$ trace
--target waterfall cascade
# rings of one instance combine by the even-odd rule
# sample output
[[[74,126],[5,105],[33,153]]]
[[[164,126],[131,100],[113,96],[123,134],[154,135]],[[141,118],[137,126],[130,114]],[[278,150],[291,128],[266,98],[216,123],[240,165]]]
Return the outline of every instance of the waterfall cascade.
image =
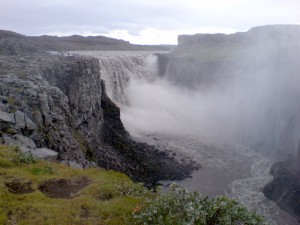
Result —
[[[120,106],[124,105],[128,105],[128,100],[125,93],[130,81],[144,79],[151,81],[155,80],[157,76],[158,71],[157,62],[157,56],[152,51],[146,52],[112,52],[108,51],[104,52],[92,52],[79,52],[83,55],[93,56],[99,60],[100,68],[100,72],[101,76],[105,83],[107,94],[114,102]]]

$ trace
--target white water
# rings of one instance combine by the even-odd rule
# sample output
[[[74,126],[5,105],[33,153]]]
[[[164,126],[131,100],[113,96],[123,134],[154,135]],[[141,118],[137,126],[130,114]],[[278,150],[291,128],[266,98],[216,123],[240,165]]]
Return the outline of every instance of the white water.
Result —
[[[80,54],[89,55],[99,59],[100,67],[100,72],[105,82],[109,97],[121,108],[121,118],[126,128],[135,139],[151,144],[164,151],[169,150],[179,160],[193,160],[202,165],[202,168],[192,173],[192,177],[177,183],[191,190],[196,190],[203,194],[214,196],[221,194],[226,194],[231,197],[236,198],[247,207],[265,216],[271,224],[286,225],[298,224],[290,216],[280,210],[274,202],[266,198],[262,192],[264,186],[272,180],[269,170],[273,162],[259,154],[252,149],[232,139],[232,131],[234,127],[224,121],[224,116],[230,116],[230,110],[226,111],[226,105],[221,106],[225,113],[218,114],[220,107],[215,101],[219,101],[221,96],[211,96],[207,102],[207,97],[199,93],[193,93],[173,87],[168,81],[157,77],[156,58],[152,52],[75,52]],[[168,181],[162,181],[163,184],[168,184]],[[205,115],[215,115],[209,118]],[[200,103],[206,101],[205,105]]]
[[[120,107],[128,104],[128,99],[126,95],[125,90],[128,86],[131,81],[145,79],[149,82],[155,79],[157,71],[156,67],[152,65],[154,65],[156,60],[156,56],[152,55],[157,52],[137,52],[133,51],[129,52],[103,51],[104,52],[94,51],[72,51],[70,55],[77,54],[94,57],[99,60],[100,68],[100,72],[101,76],[105,83],[107,95]]]

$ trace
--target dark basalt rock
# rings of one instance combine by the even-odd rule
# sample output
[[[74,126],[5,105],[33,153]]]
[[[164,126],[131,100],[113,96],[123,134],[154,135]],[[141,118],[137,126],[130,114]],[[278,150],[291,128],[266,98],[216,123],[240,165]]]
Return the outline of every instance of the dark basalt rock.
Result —
[[[275,163],[271,168],[271,173],[274,177],[273,181],[265,187],[263,191],[266,196],[276,202],[278,206],[294,216],[300,221],[300,171],[296,161],[290,160],[291,161],[281,162]]]

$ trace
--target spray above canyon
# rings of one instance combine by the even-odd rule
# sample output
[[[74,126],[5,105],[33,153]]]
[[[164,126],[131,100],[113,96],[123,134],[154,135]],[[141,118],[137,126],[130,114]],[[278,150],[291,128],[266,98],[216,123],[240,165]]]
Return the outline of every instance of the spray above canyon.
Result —
[[[123,67],[121,77],[115,71],[115,80],[109,82],[115,89],[111,96],[121,108],[122,121],[131,134],[136,135],[150,133],[167,133],[179,135],[190,135],[205,139],[226,140],[247,144],[258,150],[270,155],[286,157],[290,154],[295,154],[300,135],[299,104],[300,94],[298,87],[300,78],[299,74],[300,44],[297,38],[300,33],[300,26],[267,26],[254,28],[247,32],[229,35],[217,34],[213,35],[207,34],[179,37],[179,46],[169,54],[164,53],[136,58],[132,56],[123,57],[120,63]],[[163,75],[159,76],[161,67],[165,68]],[[166,65],[161,65],[162,61]]]

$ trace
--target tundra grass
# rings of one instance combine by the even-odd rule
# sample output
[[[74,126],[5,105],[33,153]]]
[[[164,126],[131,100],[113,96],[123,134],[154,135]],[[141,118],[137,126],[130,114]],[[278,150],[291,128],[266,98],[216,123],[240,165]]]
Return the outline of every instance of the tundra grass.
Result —
[[[132,182],[126,175],[112,171],[107,171],[97,168],[91,168],[83,170],[71,168],[61,164],[43,161],[39,161],[31,163],[23,163],[17,160],[20,153],[13,147],[0,145],[0,224],[13,225],[11,224],[25,225],[29,224],[50,225],[80,225],[105,224],[109,225],[126,224],[127,219],[138,205],[144,202],[146,198],[152,198],[155,194],[143,188],[143,186]],[[49,198],[37,188],[45,181],[55,179],[70,179],[81,176],[85,176],[90,180],[89,184],[78,192],[73,198],[66,199],[60,198]],[[20,194],[12,193],[7,186],[7,183],[14,180],[25,182],[31,182],[33,192],[25,194]]]

